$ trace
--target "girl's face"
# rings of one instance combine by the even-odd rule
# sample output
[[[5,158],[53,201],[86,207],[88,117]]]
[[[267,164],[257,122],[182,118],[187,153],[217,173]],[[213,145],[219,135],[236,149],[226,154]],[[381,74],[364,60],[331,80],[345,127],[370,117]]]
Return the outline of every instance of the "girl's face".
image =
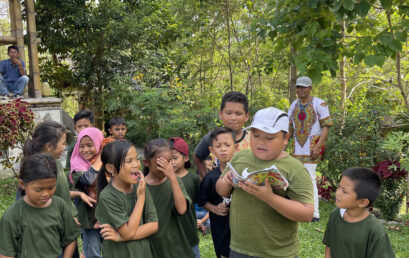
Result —
[[[131,146],[133,147],[130,147],[123,163],[119,172],[120,173],[115,173],[115,180],[118,180],[127,185],[133,185],[137,183],[139,181],[141,172],[140,170],[141,166],[141,164],[138,158],[138,154],[135,147]]]
[[[90,161],[91,160],[97,155],[97,151],[93,142],[90,137],[86,136],[84,136],[81,140],[79,146],[79,153],[81,157],[85,159]]]
[[[173,156],[171,162],[172,165],[175,172],[178,173],[179,171],[183,171],[185,164],[189,159],[181,153],[179,151],[173,150],[172,149],[172,154]]]
[[[64,132],[54,148],[51,143],[47,143],[45,147],[45,152],[50,155],[54,158],[56,159],[60,158],[60,157],[62,153],[65,149],[66,145],[66,135]]]
[[[151,173],[157,177],[161,178],[165,177],[165,176],[162,171],[158,169],[158,166],[157,161],[160,156],[169,162],[171,162],[173,157],[172,152],[170,149],[163,149],[155,154],[155,155],[146,162],[145,161],[145,166],[148,166],[149,168],[149,173]]]
[[[51,199],[55,192],[56,188],[56,178],[47,178],[45,179],[41,179],[35,180],[25,184],[20,179],[20,186],[25,190],[26,194],[24,197],[24,201],[31,206],[39,208],[43,208],[49,206],[51,203]]]

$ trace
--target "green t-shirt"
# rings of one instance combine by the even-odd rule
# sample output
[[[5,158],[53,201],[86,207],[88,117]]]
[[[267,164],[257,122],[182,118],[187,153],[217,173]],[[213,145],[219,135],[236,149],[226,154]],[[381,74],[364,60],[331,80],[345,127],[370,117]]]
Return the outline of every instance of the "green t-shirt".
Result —
[[[392,249],[390,241],[381,223],[371,214],[363,220],[358,222],[352,223],[345,221],[341,216],[339,208],[335,208],[331,213],[324,236],[323,244],[330,247],[331,258],[343,257],[354,258],[393,258],[395,255]]]
[[[299,244],[297,232],[297,222],[288,219],[283,216],[264,202],[252,195],[239,188],[235,188],[232,193],[232,197],[230,207],[231,249],[240,253],[258,257],[297,257]],[[274,164],[286,179],[289,183],[287,190],[277,189],[273,189],[274,193],[289,199],[304,203],[313,204],[313,189],[311,179],[305,167],[298,161],[290,156],[274,160],[264,161],[257,158],[250,149],[245,149],[235,154],[230,162],[239,174],[247,167],[249,172],[270,167]],[[223,177],[228,170],[227,168],[221,177]]]
[[[182,257],[185,258],[194,257],[194,254],[188,240],[189,236],[185,235],[181,220],[182,216],[179,215],[174,205],[173,193],[170,181],[167,179],[165,182],[159,185],[151,185],[147,184],[153,198],[158,215],[159,229],[157,232],[150,237],[151,244],[156,258],[178,258]],[[187,201],[187,205],[190,206],[191,201],[186,191],[181,179],[177,178],[182,191]]]
[[[68,181],[63,169],[62,164],[60,160],[56,160],[57,170],[57,177],[56,190],[54,195],[61,197],[67,204],[70,208],[72,212],[72,215],[75,216],[79,213],[78,212],[75,206],[71,200],[70,191]]]
[[[84,202],[83,202],[81,198],[78,198],[77,206],[78,212],[78,219],[80,223],[82,228],[91,229],[93,229],[94,226],[97,221],[95,217],[95,209]],[[80,177],[86,172],[78,172],[74,171],[72,174],[73,182],[74,182],[74,186],[76,186],[80,185],[78,182]],[[72,190],[86,192],[84,191],[86,190],[82,189],[73,188]]]
[[[199,244],[199,239],[197,227],[196,216],[194,204],[197,203],[198,193],[200,185],[200,179],[198,175],[190,171],[188,174],[181,178],[187,192],[189,196],[192,201],[187,213],[183,215],[181,219],[185,234],[188,238],[190,246],[195,246]]]
[[[67,152],[66,161],[65,170],[71,171],[70,170],[70,159],[76,143],[76,141],[75,141],[69,145]]]
[[[57,257],[62,254],[63,248],[75,240],[76,240],[80,233],[80,228],[75,222],[72,216],[71,211],[65,202],[59,196],[52,196],[52,202],[48,207],[42,208],[33,207],[27,204],[22,198],[13,203],[5,212],[0,222],[0,254],[13,257],[28,257],[32,258]]]
[[[137,185],[133,188],[133,193],[124,193],[116,189],[110,184],[108,184],[101,193],[98,199],[98,204],[95,213],[97,219],[102,225],[107,223],[117,230],[123,225],[128,222],[131,215],[134,209],[137,199],[136,193]],[[104,240],[102,243],[102,252],[104,257],[116,257],[120,258],[125,257],[144,257],[148,258],[153,257],[153,254],[148,237],[140,240],[135,240],[123,242],[116,242],[109,240]],[[142,216],[139,225],[145,224],[148,222],[154,222],[158,221],[155,207],[152,198],[148,189],[146,189],[145,198],[145,202]]]

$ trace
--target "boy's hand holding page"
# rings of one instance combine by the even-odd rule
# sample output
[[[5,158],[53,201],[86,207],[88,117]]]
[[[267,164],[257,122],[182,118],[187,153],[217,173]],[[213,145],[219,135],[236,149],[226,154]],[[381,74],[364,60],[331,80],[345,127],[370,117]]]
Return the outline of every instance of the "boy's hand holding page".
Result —
[[[274,165],[268,168],[251,172],[248,172],[246,167],[243,171],[241,175],[236,171],[230,163],[226,163],[232,175],[232,179],[234,186],[240,186],[239,183],[240,181],[244,181],[252,183],[260,186],[265,184],[267,182],[275,189],[282,189],[286,190],[288,186],[288,182],[280,172],[276,166]]]
[[[261,186],[245,181],[241,181],[239,182],[239,186],[245,191],[250,194],[255,196],[255,197],[268,204],[270,199],[271,199],[271,195],[275,195],[270,184],[269,185],[268,180],[266,177],[265,182],[265,184]]]

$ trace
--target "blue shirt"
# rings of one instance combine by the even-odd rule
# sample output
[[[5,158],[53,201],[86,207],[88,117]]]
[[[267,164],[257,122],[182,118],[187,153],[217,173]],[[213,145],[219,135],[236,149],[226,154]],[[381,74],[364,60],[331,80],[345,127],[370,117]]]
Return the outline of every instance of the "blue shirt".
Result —
[[[8,60],[4,60],[0,61],[0,72],[2,75],[6,83],[13,83],[17,81],[21,75],[20,76],[19,66],[16,64],[12,64],[11,59],[6,59]],[[24,69],[25,71],[26,69],[26,67],[24,61],[20,59],[20,61]]]

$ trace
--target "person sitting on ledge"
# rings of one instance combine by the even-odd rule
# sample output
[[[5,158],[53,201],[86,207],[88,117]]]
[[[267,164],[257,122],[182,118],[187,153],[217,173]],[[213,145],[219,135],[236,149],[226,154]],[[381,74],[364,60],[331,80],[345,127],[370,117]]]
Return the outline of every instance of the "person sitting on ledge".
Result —
[[[26,68],[25,64],[23,60],[19,59],[19,49],[13,45],[8,47],[8,54],[10,59],[0,61],[0,91],[1,99],[9,99],[13,97],[17,98],[21,98],[25,88],[29,80],[27,75]]]

